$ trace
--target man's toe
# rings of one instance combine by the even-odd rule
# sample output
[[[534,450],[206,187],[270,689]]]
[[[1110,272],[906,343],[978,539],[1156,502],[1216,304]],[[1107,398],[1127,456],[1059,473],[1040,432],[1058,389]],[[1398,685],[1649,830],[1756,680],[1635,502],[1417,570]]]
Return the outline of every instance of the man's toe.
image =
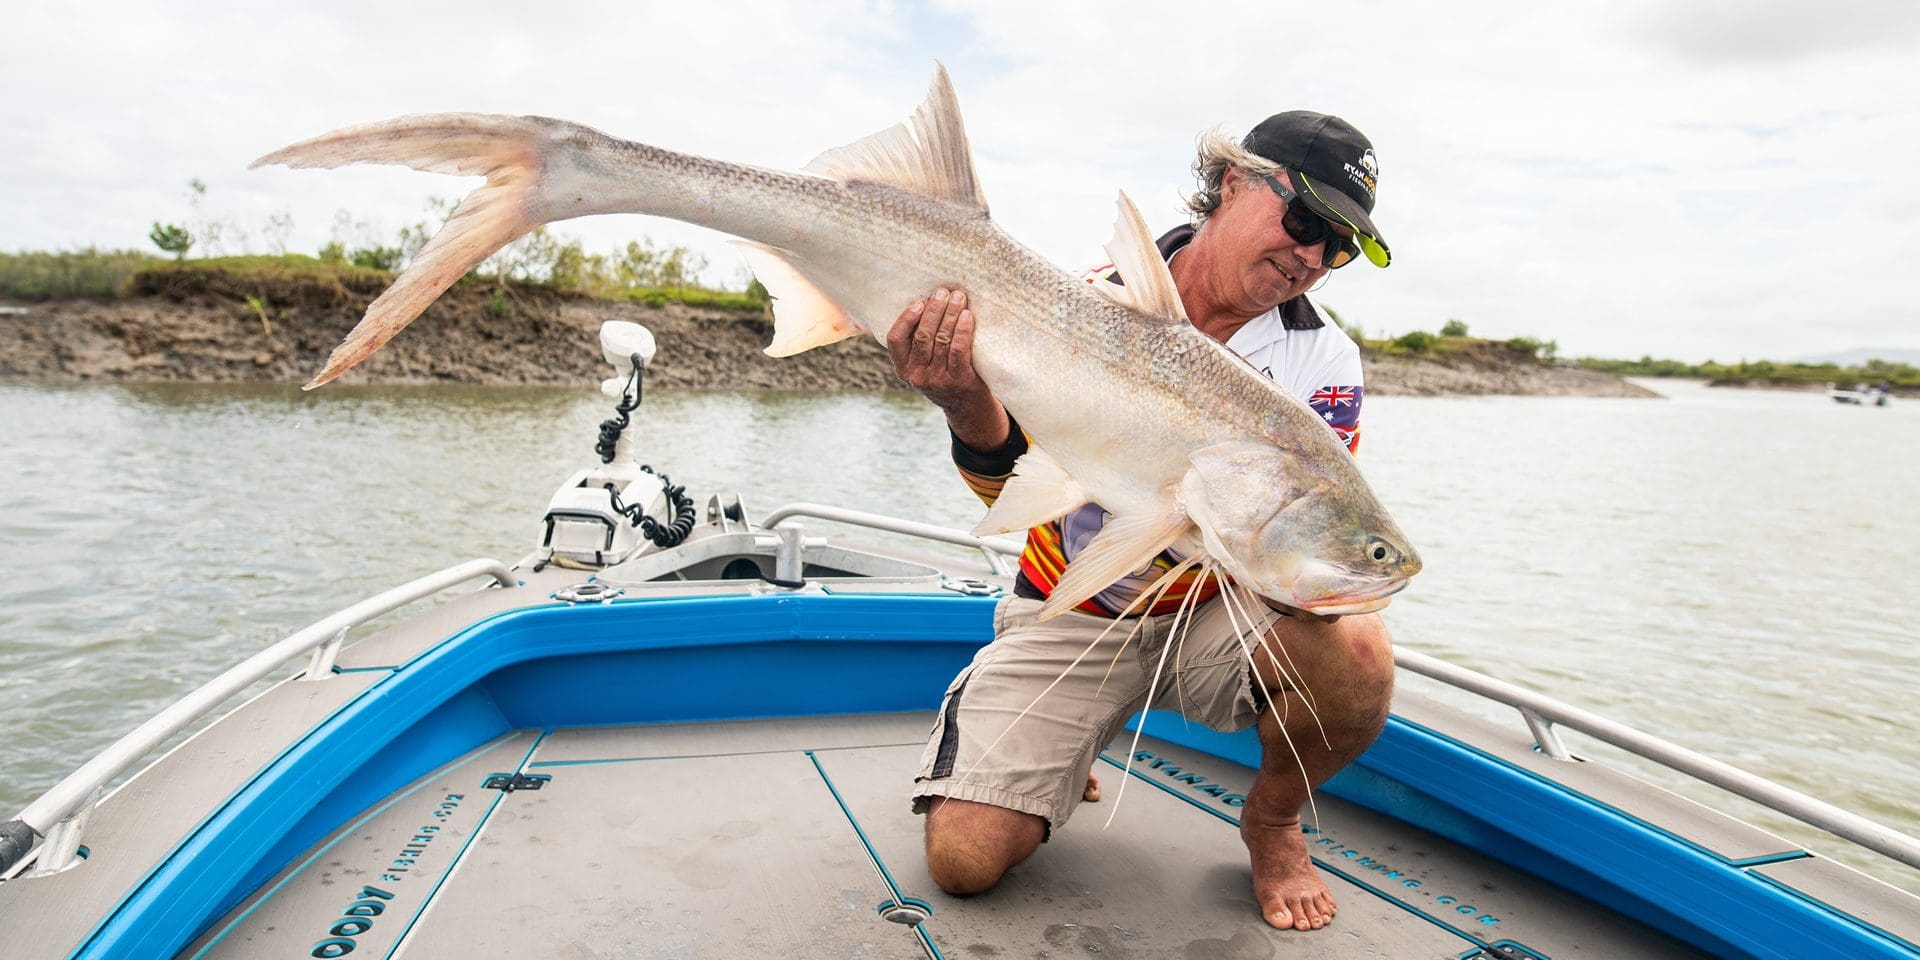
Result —
[[[1267,912],[1266,917],[1270,925],[1278,929],[1293,929],[1295,925],[1295,914],[1282,904]]]

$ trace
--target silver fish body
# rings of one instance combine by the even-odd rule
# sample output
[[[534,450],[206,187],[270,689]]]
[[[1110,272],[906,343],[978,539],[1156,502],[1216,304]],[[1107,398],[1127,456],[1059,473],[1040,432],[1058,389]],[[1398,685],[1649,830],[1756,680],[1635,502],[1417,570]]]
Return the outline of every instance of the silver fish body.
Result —
[[[1377,609],[1419,569],[1419,560],[1372,493],[1348,452],[1312,410],[1188,322],[1143,222],[1123,195],[1119,228],[1109,248],[1128,285],[1100,291],[1007,236],[987,215],[945,71],[939,71],[927,101],[909,123],[824,155],[803,174],[769,170],[666,151],[558,120],[458,114],[412,117],[343,130],[283,149],[256,162],[314,167],[376,161],[488,177],[356,327],[310,387],[330,380],[378,348],[459,276],[514,238],[544,223],[597,214],[638,213],[675,218],[743,238],[750,263],[776,299],[775,355],[793,353],[863,332],[883,341],[902,306],[939,285],[965,287],[976,318],[974,358],[979,373],[1035,442],[982,527],[982,533],[1018,530],[1096,501],[1116,518],[1057,584],[1048,614],[1066,610],[1170,546],[1206,557],[1262,595],[1320,613],[1354,613]]]

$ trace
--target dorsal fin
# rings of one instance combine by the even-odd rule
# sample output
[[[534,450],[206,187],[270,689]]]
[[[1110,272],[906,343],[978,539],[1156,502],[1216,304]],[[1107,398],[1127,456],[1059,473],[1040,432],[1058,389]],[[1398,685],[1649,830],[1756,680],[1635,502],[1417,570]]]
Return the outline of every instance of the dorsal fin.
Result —
[[[861,181],[884,183],[971,207],[984,216],[988,208],[976,177],[958,105],[945,68],[938,61],[928,96],[909,120],[847,145],[823,152],[804,168],[806,172],[846,182]]]
[[[1123,283],[1097,281],[1092,285],[1100,292],[1122,305],[1157,319],[1172,323],[1186,324],[1188,319],[1168,266],[1161,255],[1138,210],[1125,193],[1118,195],[1118,214],[1113,237],[1105,247]]]

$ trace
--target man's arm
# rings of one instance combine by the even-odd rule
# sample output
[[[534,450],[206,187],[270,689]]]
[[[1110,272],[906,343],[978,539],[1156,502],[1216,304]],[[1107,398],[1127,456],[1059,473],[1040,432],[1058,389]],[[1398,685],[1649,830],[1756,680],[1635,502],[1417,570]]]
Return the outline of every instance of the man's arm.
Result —
[[[888,335],[888,347],[897,375],[936,404],[945,414],[953,439],[952,454],[958,471],[978,497],[991,506],[1013,470],[1016,459],[1027,451],[1026,437],[974,370],[971,353],[974,319],[963,292],[940,289],[927,299],[910,304],[897,319]]]

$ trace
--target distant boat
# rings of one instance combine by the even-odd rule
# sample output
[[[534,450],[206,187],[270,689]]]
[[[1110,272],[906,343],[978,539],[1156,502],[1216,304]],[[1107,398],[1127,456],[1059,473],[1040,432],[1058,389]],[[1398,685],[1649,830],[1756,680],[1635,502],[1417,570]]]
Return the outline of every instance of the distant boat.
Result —
[[[1869,405],[1885,407],[1890,404],[1891,392],[1886,386],[1870,386],[1861,384],[1852,389],[1839,388],[1830,381],[1826,386],[1826,396],[1837,403],[1855,405]]]

